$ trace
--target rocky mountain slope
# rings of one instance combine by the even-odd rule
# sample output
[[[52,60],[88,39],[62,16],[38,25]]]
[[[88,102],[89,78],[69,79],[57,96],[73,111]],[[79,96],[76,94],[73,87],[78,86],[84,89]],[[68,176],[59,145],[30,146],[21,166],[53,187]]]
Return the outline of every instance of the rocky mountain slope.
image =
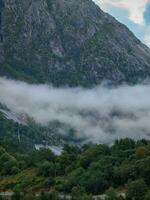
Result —
[[[0,76],[5,76],[34,83],[51,83],[57,86],[69,85],[70,86],[83,86],[90,87],[105,80],[109,81],[114,84],[119,84],[123,82],[131,83],[135,83],[150,76],[150,49],[144,45],[129,31],[127,27],[121,24],[111,16],[105,13],[91,0],[26,0],[22,1],[18,0],[0,0]],[[0,111],[0,140],[5,141],[10,141],[20,142],[20,136],[18,139],[18,127],[23,143],[33,145],[42,141],[47,141],[51,144],[60,144],[64,141],[72,141],[77,142],[71,129],[65,139],[56,134],[58,125],[55,123],[46,128],[41,127],[33,122],[27,125],[19,124],[16,120],[16,116],[4,109]]]
[[[54,125],[49,127],[43,127],[35,123],[31,120],[26,120],[22,119],[14,113],[13,113],[2,106],[0,104],[0,144],[3,143],[7,143],[9,147],[10,146],[14,146],[16,148],[21,147],[28,148],[32,148],[36,145],[34,144],[51,145],[62,145],[64,141],[62,137],[56,133]]]
[[[100,83],[103,80],[108,80],[117,84],[123,82],[134,83],[139,80],[144,79],[150,75],[150,49],[144,45],[123,25],[118,22],[111,16],[105,13],[91,0],[26,0],[22,1],[18,0],[0,0],[0,75],[6,75],[13,78],[22,79],[33,82],[50,82],[56,85],[63,85],[78,86],[76,85],[89,86]]]

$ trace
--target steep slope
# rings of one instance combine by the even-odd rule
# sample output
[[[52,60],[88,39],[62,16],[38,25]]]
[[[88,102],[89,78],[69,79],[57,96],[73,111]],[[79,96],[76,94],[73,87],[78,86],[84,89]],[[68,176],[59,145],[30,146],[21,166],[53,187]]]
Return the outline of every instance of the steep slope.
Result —
[[[123,25],[118,22],[112,17],[104,12],[90,0],[26,0],[22,1],[18,0],[0,0],[0,74],[19,79],[24,79],[33,82],[50,82],[56,85],[66,85],[75,86],[79,85],[86,86],[97,84],[106,79],[117,84],[122,82],[135,83],[140,79],[144,79],[150,75],[150,50],[144,45]]]
[[[59,134],[59,137],[56,131],[55,132],[55,127],[54,125],[49,127],[43,127],[33,122],[33,120],[26,119],[22,117],[17,115],[9,110],[5,107],[0,104],[0,143],[7,143],[7,146],[18,148],[22,147],[27,148],[33,148],[35,144],[54,145],[60,145],[64,143],[63,139]]]

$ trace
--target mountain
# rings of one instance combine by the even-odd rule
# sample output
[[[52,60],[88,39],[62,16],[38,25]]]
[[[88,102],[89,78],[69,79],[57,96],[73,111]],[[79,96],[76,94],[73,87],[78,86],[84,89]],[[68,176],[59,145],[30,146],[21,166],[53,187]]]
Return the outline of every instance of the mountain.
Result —
[[[34,82],[42,83],[49,82],[58,86],[62,85],[77,86],[90,86],[98,84],[104,80],[108,80],[113,83],[117,84],[122,82],[133,83],[146,78],[150,76],[150,49],[140,42],[127,27],[120,23],[115,18],[104,12],[91,0],[26,0],[22,1],[18,0],[0,0],[0,76],[4,75],[18,79]]]
[[[22,118],[22,119],[14,113],[13,113],[6,108],[1,105],[0,106],[0,145],[3,144],[7,144],[6,146],[16,149],[21,148],[28,148],[28,149],[32,148],[37,144],[41,144],[53,146],[55,145],[58,146],[62,145],[64,142],[63,138],[60,135],[58,136],[55,129],[56,129],[54,125],[49,127],[43,127],[35,123],[31,120],[27,119],[26,120]]]
[[[113,84],[119,84],[124,82],[133,84],[150,76],[150,49],[140,42],[127,27],[120,23],[115,18],[104,12],[91,0],[26,0],[22,1],[18,0],[0,0],[0,76],[7,76],[7,77],[26,81],[32,83],[51,83],[56,86],[81,86],[90,87],[106,80]],[[61,125],[53,122],[49,127],[43,128],[31,121],[26,124],[22,124],[18,123],[16,116],[8,110],[0,106],[0,140],[3,139],[20,142],[20,135],[18,138],[18,129],[24,143],[32,145],[41,141],[46,141],[50,144],[61,144],[65,141],[71,141],[78,142],[74,136],[74,131],[69,128],[67,137],[57,135],[57,128]]]
[[[25,115],[20,115],[15,113],[8,109],[4,106],[0,104],[0,146],[2,142],[3,143],[8,145],[7,146],[15,148],[23,148],[21,147],[27,148],[42,147],[43,145],[47,148],[52,147],[55,151],[55,146],[62,146],[66,143],[70,143],[77,144],[81,143],[86,139],[83,137],[77,138],[72,128],[70,128],[64,124],[62,124],[58,122],[52,122],[50,123],[46,126],[42,126],[41,124],[37,124],[34,120]],[[66,134],[62,134],[60,133],[60,129],[66,132]]]

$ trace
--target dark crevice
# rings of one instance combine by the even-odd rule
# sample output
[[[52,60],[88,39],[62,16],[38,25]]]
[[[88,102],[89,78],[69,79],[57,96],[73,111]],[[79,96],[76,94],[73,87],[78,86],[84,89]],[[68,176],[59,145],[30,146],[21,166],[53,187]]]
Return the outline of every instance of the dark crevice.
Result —
[[[3,42],[2,27],[2,12],[4,8],[4,1],[2,0],[0,0],[0,42]]]

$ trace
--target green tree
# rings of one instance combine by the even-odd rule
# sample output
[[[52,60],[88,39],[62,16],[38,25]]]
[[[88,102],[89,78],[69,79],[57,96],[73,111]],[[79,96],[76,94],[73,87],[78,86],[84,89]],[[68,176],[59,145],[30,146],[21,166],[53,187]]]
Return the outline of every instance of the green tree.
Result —
[[[148,191],[145,196],[144,200],[150,200],[150,191]]]
[[[81,187],[77,186],[72,188],[72,193],[71,194],[72,200],[92,200],[92,196],[85,193],[85,190]]]
[[[4,199],[0,194],[0,200],[4,200]]]
[[[51,150],[47,149],[40,149],[40,151],[38,151],[38,157],[40,158],[38,158],[40,162],[44,160],[46,161],[53,162],[55,160],[55,156],[53,152]]]
[[[14,157],[7,153],[4,153],[0,158],[0,170],[2,175],[12,175],[18,173],[19,169],[18,168],[19,165],[18,162]]]
[[[54,176],[55,174],[55,166],[53,162],[50,162],[46,161],[39,166],[38,174],[44,176],[45,177]]]
[[[12,196],[11,200],[22,200],[23,199],[23,195],[19,192],[17,191],[16,190]]]
[[[117,194],[116,193],[114,189],[114,188],[111,187],[107,190],[106,195],[107,195],[106,200],[118,200]]]
[[[132,199],[135,200],[140,200],[144,199],[144,197],[147,191],[147,186],[144,180],[142,179],[140,179],[129,183],[128,185],[127,198],[127,199],[132,200]]]
[[[119,151],[122,150],[134,149],[135,148],[135,144],[134,140],[133,140],[129,138],[125,138],[125,139],[116,140],[114,145],[113,148],[114,149],[118,149]]]
[[[149,153],[148,149],[144,146],[141,146],[137,148],[136,151],[136,157],[140,159],[145,158],[148,154]]]
[[[46,193],[42,192],[38,200],[59,200],[59,196],[57,192],[53,191],[49,193]]]

